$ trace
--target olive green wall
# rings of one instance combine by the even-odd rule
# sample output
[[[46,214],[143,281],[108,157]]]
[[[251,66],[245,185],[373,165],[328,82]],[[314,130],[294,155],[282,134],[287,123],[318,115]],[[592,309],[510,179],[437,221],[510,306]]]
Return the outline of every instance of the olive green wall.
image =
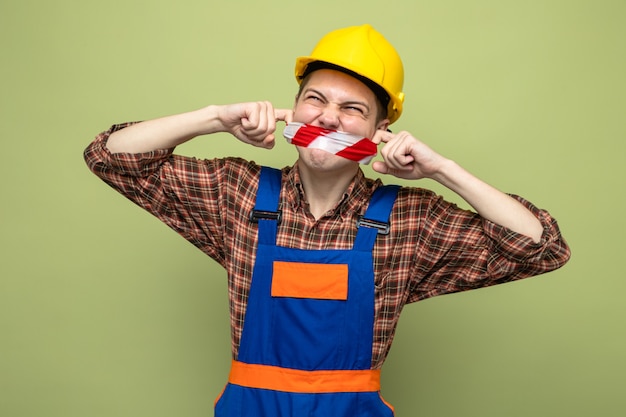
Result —
[[[331,29],[370,22],[396,46],[406,62],[405,113],[394,129],[407,129],[498,188],[519,194],[552,212],[573,249],[573,260],[560,271],[517,283],[429,300],[406,308],[383,377],[383,393],[401,416],[521,416],[622,416],[626,414],[625,274],[617,261],[623,257],[626,114],[626,4],[623,0],[331,1],[292,2],[264,1],[6,0],[0,3],[0,134],[3,156],[0,165],[0,417],[208,416],[227,376],[230,348],[224,273],[216,264],[150,216],[128,202],[90,174],[82,160],[82,150],[98,132],[117,122],[144,119],[194,109],[208,104],[267,99],[279,106],[290,106],[296,87],[292,74],[295,56],[309,53],[317,39]],[[282,140],[272,152],[244,146],[225,135],[184,145],[178,152],[199,156],[238,155],[275,166],[290,164],[296,153]],[[419,183],[454,198],[431,182]]]

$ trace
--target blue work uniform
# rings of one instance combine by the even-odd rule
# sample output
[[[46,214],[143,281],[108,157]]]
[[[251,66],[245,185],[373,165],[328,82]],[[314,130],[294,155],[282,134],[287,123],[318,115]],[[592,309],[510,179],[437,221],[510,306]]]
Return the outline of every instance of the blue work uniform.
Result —
[[[281,186],[281,171],[262,167],[253,219],[258,222],[258,245],[238,357],[233,361],[228,383],[215,405],[215,417],[349,417],[392,417],[393,409],[380,397],[380,370],[371,370],[374,315],[374,278],[372,250],[378,234],[388,232],[389,216],[397,194],[397,186],[382,186],[375,191],[365,214],[360,222],[352,250],[306,250],[276,246],[277,226],[280,220],[279,201]]]

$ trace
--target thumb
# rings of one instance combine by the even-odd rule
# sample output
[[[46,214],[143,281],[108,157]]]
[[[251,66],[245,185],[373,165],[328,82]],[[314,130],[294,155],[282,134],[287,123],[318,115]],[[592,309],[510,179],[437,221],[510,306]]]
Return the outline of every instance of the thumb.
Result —
[[[373,170],[379,173],[384,174],[388,174],[390,170],[390,169],[385,162],[381,161],[374,161],[371,166]]]

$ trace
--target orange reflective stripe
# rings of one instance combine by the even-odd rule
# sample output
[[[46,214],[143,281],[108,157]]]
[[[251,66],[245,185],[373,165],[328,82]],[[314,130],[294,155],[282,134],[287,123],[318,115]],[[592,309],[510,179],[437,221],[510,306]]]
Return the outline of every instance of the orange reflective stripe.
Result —
[[[379,397],[383,403],[389,407],[394,414],[395,412],[395,408],[383,398],[381,394],[379,392]]]
[[[226,386],[225,386],[217,397],[214,401],[214,407],[216,406],[218,402],[224,394],[225,390],[226,390]]]
[[[348,289],[348,264],[324,264],[274,261],[273,269],[271,295],[277,297],[310,298],[333,300],[346,300]]]
[[[302,393],[364,392],[375,392],[380,391],[380,370],[330,370],[308,371],[254,364],[248,364],[233,360],[229,377],[229,382],[233,384],[247,387],[287,392]]]

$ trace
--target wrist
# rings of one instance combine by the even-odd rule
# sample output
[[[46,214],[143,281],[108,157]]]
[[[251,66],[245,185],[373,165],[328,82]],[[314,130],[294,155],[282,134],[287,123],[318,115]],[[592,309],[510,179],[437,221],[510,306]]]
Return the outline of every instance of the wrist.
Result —
[[[450,159],[442,158],[442,160],[439,164],[437,169],[430,178],[435,181],[449,188],[453,188],[453,185],[458,181],[458,177],[464,170],[454,161]]]
[[[194,112],[197,120],[198,135],[205,135],[225,131],[224,123],[221,121],[220,115],[219,106],[215,105],[210,105]]]

